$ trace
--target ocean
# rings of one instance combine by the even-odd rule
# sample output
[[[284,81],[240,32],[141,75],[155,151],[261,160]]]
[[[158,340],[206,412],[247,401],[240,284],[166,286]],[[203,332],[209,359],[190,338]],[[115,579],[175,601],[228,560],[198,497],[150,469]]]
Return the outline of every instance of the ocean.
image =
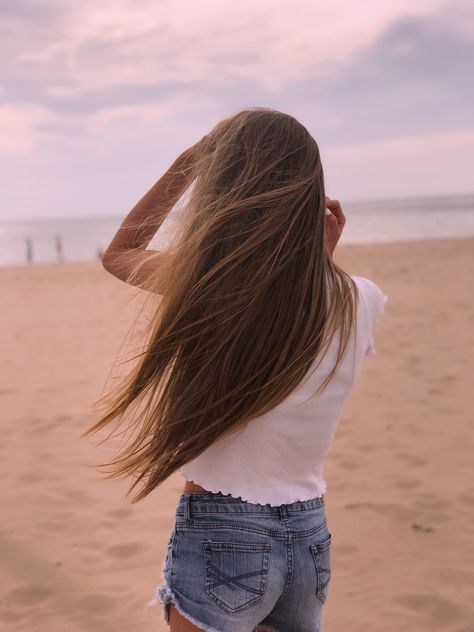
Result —
[[[339,244],[385,242],[446,237],[461,237],[474,235],[474,193],[451,196],[425,196],[349,201],[341,200],[346,218],[346,224]],[[97,260],[99,251],[106,249],[125,216],[121,217],[77,217],[35,220],[9,221],[0,222],[0,266],[27,265],[27,240],[30,240],[30,256],[32,264],[62,261],[76,262]],[[172,238],[174,222],[179,219],[179,207],[176,207],[166,219],[150,244],[151,249],[164,249],[168,240]],[[58,254],[56,247],[56,235],[62,243],[62,255]]]

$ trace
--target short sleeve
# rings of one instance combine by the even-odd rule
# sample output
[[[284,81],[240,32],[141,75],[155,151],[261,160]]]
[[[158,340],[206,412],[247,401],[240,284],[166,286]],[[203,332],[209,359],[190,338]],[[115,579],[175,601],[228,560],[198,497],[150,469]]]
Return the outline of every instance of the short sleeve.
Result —
[[[365,352],[365,355],[371,356],[376,354],[373,335],[373,328],[379,321],[384,311],[385,306],[388,301],[388,297],[372,280],[362,277],[356,277],[359,289],[362,294],[362,300],[364,300],[367,310],[368,315],[369,337],[369,344]]]
[[[382,295],[375,317],[374,326],[378,322],[380,318],[384,311],[384,307],[388,300],[388,296]],[[371,356],[376,355],[374,344],[374,340],[372,330],[370,332],[370,340],[368,349],[366,351],[365,355]]]

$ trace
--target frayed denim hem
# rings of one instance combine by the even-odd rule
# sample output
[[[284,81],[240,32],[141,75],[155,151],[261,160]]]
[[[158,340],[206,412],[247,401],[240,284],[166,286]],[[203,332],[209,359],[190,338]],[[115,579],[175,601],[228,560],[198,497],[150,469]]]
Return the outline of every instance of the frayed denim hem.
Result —
[[[183,611],[177,599],[175,594],[168,585],[166,582],[157,588],[156,593],[156,602],[163,604],[163,610],[166,623],[170,624],[170,613],[169,615],[170,602],[172,602],[180,614],[192,623],[199,628],[208,632],[221,632],[221,631],[202,622],[197,620],[193,617]]]
[[[208,632],[220,632],[219,630],[201,622],[183,611],[176,598],[175,594],[165,582],[156,589],[156,597],[154,603],[158,603],[163,605],[163,612],[165,620],[168,625],[170,624],[170,616],[169,611],[170,603],[173,603],[180,614],[196,626]],[[274,628],[266,624],[260,624],[252,632],[256,632],[261,630],[267,632],[279,632]]]

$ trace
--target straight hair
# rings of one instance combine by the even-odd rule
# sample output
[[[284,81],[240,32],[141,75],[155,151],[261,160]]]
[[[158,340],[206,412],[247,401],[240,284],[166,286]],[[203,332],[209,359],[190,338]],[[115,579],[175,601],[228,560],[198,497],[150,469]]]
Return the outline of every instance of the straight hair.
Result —
[[[207,136],[207,144],[194,165],[192,190],[182,213],[178,238],[170,247],[167,271],[159,280],[161,294],[145,328],[139,360],[118,386],[95,403],[106,408],[97,421],[83,436],[127,420],[133,439],[114,459],[98,466],[110,469],[107,478],[130,476],[134,478],[127,495],[142,484],[132,503],[138,502],[188,461],[196,457],[217,440],[229,435],[280,404],[313,369],[317,370],[335,333],[341,332],[335,365],[312,397],[322,392],[333,378],[345,354],[351,331],[356,319],[359,297],[355,281],[334,262],[325,240],[325,193],[323,171],[318,145],[306,128],[292,116],[270,108],[250,107],[220,121]],[[157,279],[150,277],[145,289],[156,296]],[[129,275],[131,283],[140,266]]]

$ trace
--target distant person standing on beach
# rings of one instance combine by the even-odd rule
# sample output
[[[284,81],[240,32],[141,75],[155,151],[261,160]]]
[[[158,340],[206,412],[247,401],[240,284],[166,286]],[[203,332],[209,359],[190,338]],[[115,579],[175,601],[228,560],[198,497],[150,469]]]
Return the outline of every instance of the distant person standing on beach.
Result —
[[[58,262],[62,262],[64,261],[62,240],[60,235],[56,235],[55,238],[55,244],[57,260]]]
[[[162,563],[163,583],[156,588],[155,600],[163,605],[163,615],[172,632],[210,630],[233,632],[289,631],[322,632],[321,613],[329,593],[333,538],[327,519],[323,463],[331,445],[340,416],[365,356],[375,355],[372,332],[388,298],[372,280],[345,272],[332,258],[346,220],[340,201],[326,195],[319,147],[306,128],[292,116],[269,108],[251,107],[222,120],[197,143],[184,151],[127,215],[103,255],[103,267],[120,280],[161,297],[150,315],[148,294],[145,298],[148,324],[143,332],[146,344],[137,364],[112,391],[100,399],[103,414],[85,435],[127,418],[133,437],[116,458],[107,461],[108,476],[134,476],[129,493],[140,484],[132,502],[143,499],[176,472],[184,477]],[[146,248],[179,198],[195,181],[195,186],[183,213],[180,237],[168,250],[156,251]],[[353,492],[347,478],[348,500]]]
[[[25,239],[26,253],[26,260],[28,264],[34,263],[33,262],[33,246],[32,241],[30,237],[26,237]]]

